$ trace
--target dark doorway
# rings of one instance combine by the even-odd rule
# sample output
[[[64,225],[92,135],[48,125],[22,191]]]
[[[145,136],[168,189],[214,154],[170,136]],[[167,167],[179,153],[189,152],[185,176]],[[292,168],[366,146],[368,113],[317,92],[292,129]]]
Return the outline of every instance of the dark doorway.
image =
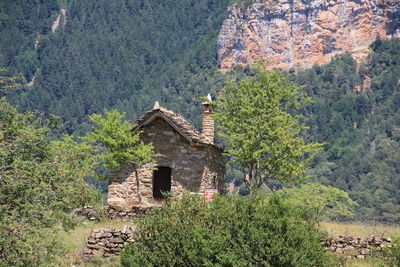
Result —
[[[164,192],[170,192],[171,190],[171,168],[167,167],[158,167],[156,168],[158,169],[153,172],[153,198],[156,199],[162,199],[164,198],[162,194]]]

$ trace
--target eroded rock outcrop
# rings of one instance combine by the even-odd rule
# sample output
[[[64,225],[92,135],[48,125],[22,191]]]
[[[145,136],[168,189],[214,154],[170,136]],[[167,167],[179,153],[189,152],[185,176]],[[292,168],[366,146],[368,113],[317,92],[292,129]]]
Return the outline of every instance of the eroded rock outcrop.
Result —
[[[351,52],[356,59],[361,59],[367,55],[369,46],[378,36],[383,39],[395,36],[400,38],[400,0],[263,0],[253,4],[246,8],[235,6],[230,7],[228,18],[224,22],[218,38],[218,58],[221,70],[228,70],[237,65],[245,65],[254,63],[261,59],[267,59],[271,67],[303,69],[311,67],[315,64],[325,64],[334,56],[344,52]]]

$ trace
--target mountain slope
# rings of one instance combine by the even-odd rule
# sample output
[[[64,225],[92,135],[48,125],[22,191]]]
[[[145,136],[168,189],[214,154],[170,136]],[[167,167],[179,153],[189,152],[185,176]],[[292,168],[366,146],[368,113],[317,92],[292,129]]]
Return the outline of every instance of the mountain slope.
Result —
[[[240,77],[251,74],[252,70],[248,67],[236,67],[234,73],[222,74],[217,67],[217,37],[227,13],[229,1],[207,0],[147,0],[85,1],[69,0],[60,5],[58,1],[33,2],[9,1],[0,4],[0,65],[9,68],[12,73],[23,72],[29,83],[35,77],[32,87],[6,95],[22,109],[57,114],[63,118],[65,132],[79,134],[88,128],[86,119],[88,114],[114,108],[127,112],[129,118],[134,119],[153,106],[157,99],[161,105],[180,113],[198,125],[200,97],[210,92],[214,97],[230,74]],[[394,39],[374,42],[371,47],[372,52],[365,64],[359,64],[348,54],[333,59],[331,63],[302,71],[292,77],[295,82],[305,86],[305,90],[316,100],[302,111],[311,130],[304,134],[308,139],[327,143],[324,152],[320,154],[310,169],[311,174],[322,183],[345,189],[360,205],[357,219],[376,219],[387,222],[400,222],[399,175],[400,119],[398,115],[400,103],[400,40]],[[240,175],[232,169],[227,180],[241,186]],[[52,31],[52,26],[59,16],[58,28]],[[63,7],[66,11],[64,16],[60,11]]]
[[[87,115],[96,112],[101,112],[106,108],[117,108],[127,112],[131,118],[135,118],[153,105],[156,100],[177,112],[181,112],[197,123],[199,105],[194,107],[192,103],[200,103],[200,97],[210,93],[215,94],[215,87],[221,76],[216,70],[216,59],[215,42],[222,22],[226,15],[229,0],[166,0],[119,0],[115,1],[99,0],[88,1],[67,1],[65,18],[67,23],[61,23],[55,32],[50,32],[50,27],[60,13],[56,11],[49,22],[48,16],[44,16],[42,22],[48,25],[46,35],[41,36],[37,50],[32,49],[34,40],[33,33],[28,36],[31,40],[31,46],[19,54],[32,53],[35,64],[28,70],[9,60],[1,62],[13,70],[23,71],[29,82],[36,71],[34,86],[25,92],[16,94],[11,99],[25,109],[36,109],[61,116],[64,120],[67,131],[72,132],[85,123]],[[23,27],[15,27],[9,18],[4,23],[9,29],[2,31],[1,36],[5,36],[8,30],[14,32],[14,36],[25,33]],[[21,3],[8,4],[7,12],[24,7]],[[13,59],[14,55],[8,55],[11,45],[7,44],[3,57]],[[45,9],[44,4],[38,4],[37,9]],[[20,17],[28,16],[26,9]]]

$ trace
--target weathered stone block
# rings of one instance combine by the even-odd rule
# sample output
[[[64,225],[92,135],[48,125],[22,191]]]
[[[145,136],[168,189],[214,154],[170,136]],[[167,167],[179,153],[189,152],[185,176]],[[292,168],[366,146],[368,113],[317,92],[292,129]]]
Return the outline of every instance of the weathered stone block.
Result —
[[[108,241],[111,243],[121,244],[122,243],[123,245],[124,241],[122,238],[118,237],[116,238],[112,238]]]
[[[92,250],[98,250],[100,247],[96,244],[87,244],[86,247]]]

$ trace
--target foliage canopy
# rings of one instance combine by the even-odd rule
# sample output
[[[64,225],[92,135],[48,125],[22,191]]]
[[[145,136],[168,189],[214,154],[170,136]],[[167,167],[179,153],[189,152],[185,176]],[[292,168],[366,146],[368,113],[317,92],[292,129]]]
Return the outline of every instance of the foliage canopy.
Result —
[[[353,208],[358,205],[349,197],[348,193],[336,188],[322,185],[318,183],[305,183],[297,187],[285,188],[277,192],[281,193],[283,197],[288,198],[294,207],[301,207],[308,210],[317,217],[318,220],[326,219],[339,220],[348,217],[348,218],[354,216]]]
[[[237,163],[244,176],[244,181],[250,190],[258,188],[268,180],[297,181],[305,175],[305,167],[313,160],[313,154],[320,149],[321,144],[315,143],[306,144],[304,138],[299,134],[307,127],[300,123],[301,116],[293,113],[304,103],[311,100],[300,92],[301,88],[290,81],[288,76],[277,70],[268,71],[265,67],[260,65],[255,76],[242,79],[239,83],[233,82],[227,84],[223,89],[216,103],[217,111],[215,115],[219,131],[219,135],[226,141],[227,153],[231,158],[233,163]]]
[[[276,195],[268,199],[264,195],[253,194],[249,197],[242,197],[234,195],[219,198],[211,207],[201,198],[195,195],[185,195],[181,198],[169,200],[161,209],[156,210],[139,222],[138,235],[135,242],[128,245],[124,250],[121,257],[122,266],[335,266],[335,260],[332,255],[324,252],[320,242],[322,235],[315,226],[314,217],[300,208],[294,207],[287,201]]]
[[[0,103],[0,266],[31,266],[48,261],[60,252],[58,242],[54,234],[59,225],[68,230],[74,225],[76,221],[71,213],[73,209],[84,205],[96,203],[100,198],[100,193],[85,182],[84,178],[93,173],[94,160],[92,155],[93,149],[86,144],[73,141],[71,136],[66,136],[60,141],[50,141],[52,133],[58,122],[55,117],[46,120],[40,115],[33,113],[20,113],[2,97]]]
[[[83,139],[94,145],[98,145],[101,153],[97,156],[103,167],[115,170],[119,170],[129,164],[133,164],[138,167],[139,167],[147,163],[153,163],[156,155],[152,143],[146,144],[140,140],[140,131],[133,132],[135,125],[124,119],[125,114],[113,109],[112,111],[106,111],[104,116],[101,114],[94,114],[89,116],[90,120],[95,123],[93,130],[86,135]]]

